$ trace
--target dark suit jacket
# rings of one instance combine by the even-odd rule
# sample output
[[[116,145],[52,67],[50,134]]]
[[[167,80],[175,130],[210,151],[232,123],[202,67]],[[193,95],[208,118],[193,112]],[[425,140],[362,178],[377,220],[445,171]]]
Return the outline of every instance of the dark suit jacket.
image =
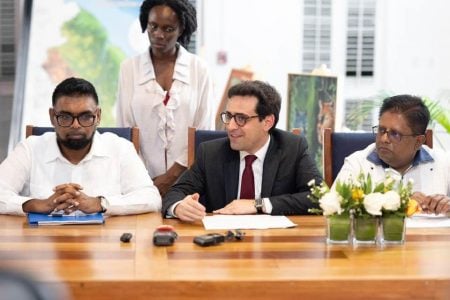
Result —
[[[299,136],[282,130],[274,129],[271,135],[271,141],[263,165],[263,174],[261,190],[261,198],[269,198],[273,206],[272,215],[283,215],[306,214],[311,207],[315,207],[307,197],[311,189],[307,184],[311,179],[315,179],[317,184],[321,182],[322,178],[308,150],[307,142],[304,136]],[[240,155],[239,151],[231,150],[228,138],[222,138],[200,144],[194,164],[180,178],[177,183],[172,186],[164,198],[162,205],[162,215],[166,216],[167,210],[172,205],[186,196],[198,192],[202,197],[200,201],[206,208],[207,213],[222,208],[238,197]]]

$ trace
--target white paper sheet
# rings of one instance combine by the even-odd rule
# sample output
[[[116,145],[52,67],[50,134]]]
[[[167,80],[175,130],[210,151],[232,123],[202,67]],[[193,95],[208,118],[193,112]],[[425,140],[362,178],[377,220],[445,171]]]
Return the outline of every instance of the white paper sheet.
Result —
[[[258,215],[215,215],[211,216],[207,216],[203,219],[203,223],[206,230],[220,230],[243,229],[257,229],[280,228],[284,228],[295,227],[296,225],[284,216]]]
[[[406,227],[409,228],[433,228],[446,227],[450,227],[450,218],[445,214],[436,215],[432,214],[416,214],[406,219]]]

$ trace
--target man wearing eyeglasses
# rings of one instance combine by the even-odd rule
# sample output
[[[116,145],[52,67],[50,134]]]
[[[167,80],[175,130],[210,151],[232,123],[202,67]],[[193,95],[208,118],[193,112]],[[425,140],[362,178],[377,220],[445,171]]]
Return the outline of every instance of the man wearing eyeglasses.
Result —
[[[52,106],[49,110],[50,119],[55,131],[46,133],[41,136],[32,136],[18,144],[14,151],[0,164],[0,214],[21,214],[29,212],[46,213],[58,212],[67,214],[77,211],[88,213],[102,212],[111,215],[133,214],[159,210],[161,206],[161,199],[158,191],[152,182],[132,143],[111,133],[100,134],[95,130],[101,119],[101,110],[98,105],[98,97],[93,85],[85,80],[77,78],[68,78],[58,85],[52,95]]]
[[[275,128],[279,117],[281,98],[277,91],[270,85],[259,81],[246,81],[229,88],[227,106],[221,117],[226,126],[228,137],[207,142],[200,144],[193,166],[182,175],[178,182],[170,188],[163,201],[162,214],[166,217],[175,217],[188,222],[200,220],[208,213],[227,214],[251,214],[262,213],[276,215],[306,214],[313,205],[308,196],[310,192],[308,182],[313,179],[321,183],[322,178],[309,152],[305,137],[296,135]]]
[[[365,149],[354,153],[345,159],[344,164],[335,181],[343,181],[351,176],[356,177],[361,172],[370,174],[374,182],[380,182],[388,175],[405,183],[412,179],[414,183],[413,187],[415,192],[412,197],[418,201],[421,206],[423,212],[440,214],[447,213],[450,209],[450,156],[436,149],[431,149],[424,144],[426,139],[425,134],[430,118],[428,109],[419,97],[407,95],[397,95],[384,100],[379,113],[379,125],[372,128],[377,142],[370,145]]]

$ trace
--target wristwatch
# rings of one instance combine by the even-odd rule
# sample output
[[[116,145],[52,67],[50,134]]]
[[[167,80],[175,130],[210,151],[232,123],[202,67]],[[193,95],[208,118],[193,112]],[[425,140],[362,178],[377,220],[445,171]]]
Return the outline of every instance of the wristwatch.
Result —
[[[255,199],[255,207],[257,211],[257,214],[262,214],[263,212],[263,199],[261,198],[257,199]]]
[[[100,201],[100,206],[101,204],[102,211],[99,212],[104,213],[106,212],[108,207],[108,203],[107,199],[103,196],[97,196],[97,197]]]

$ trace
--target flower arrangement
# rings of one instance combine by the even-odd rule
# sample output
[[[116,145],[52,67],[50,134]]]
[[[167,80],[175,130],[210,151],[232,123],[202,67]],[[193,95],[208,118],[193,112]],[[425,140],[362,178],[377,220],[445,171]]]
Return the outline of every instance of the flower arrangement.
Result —
[[[313,203],[318,203],[320,208],[310,209],[310,213],[321,213],[328,218],[328,240],[337,240],[341,242],[346,242],[350,233],[349,225],[351,217],[353,220],[353,232],[355,240],[370,243],[375,243],[377,236],[378,219],[382,219],[383,230],[386,228],[385,237],[395,239],[404,240],[404,218],[413,214],[419,210],[419,206],[417,202],[411,198],[412,193],[413,181],[411,180],[404,184],[400,181],[387,176],[384,181],[377,183],[373,183],[370,174],[365,175],[361,173],[355,178],[350,178],[346,181],[337,181],[332,190],[323,182],[317,186],[313,180],[307,184],[312,188],[309,197]],[[337,232],[338,226],[340,231],[346,230],[344,233]]]
[[[376,216],[380,216],[386,214],[395,214],[399,216],[409,216],[418,211],[419,207],[416,201],[411,199],[413,183],[412,179],[406,184],[399,182],[388,176],[383,182],[373,184],[370,174],[365,175],[361,172],[356,179],[350,177],[346,182],[337,181],[333,191],[323,181],[320,185],[316,185],[313,179],[307,184],[312,188],[309,197],[313,203],[319,203],[320,209],[310,209],[310,213],[321,213],[325,216],[352,212],[354,216],[361,216],[365,215]]]

